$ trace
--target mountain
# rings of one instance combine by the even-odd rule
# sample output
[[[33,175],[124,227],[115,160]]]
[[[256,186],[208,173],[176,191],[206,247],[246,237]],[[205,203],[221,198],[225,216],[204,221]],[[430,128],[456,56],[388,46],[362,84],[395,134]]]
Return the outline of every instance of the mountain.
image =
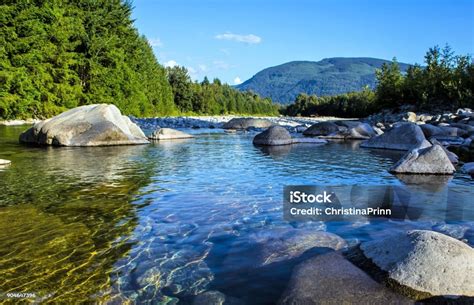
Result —
[[[366,85],[374,89],[376,81],[375,74],[375,70],[381,67],[383,63],[390,63],[390,61],[373,58],[328,58],[317,62],[307,61],[295,61],[262,70],[248,80],[235,87],[243,91],[250,90],[264,97],[271,97],[273,101],[285,104],[293,102],[299,93],[315,94],[319,96],[334,95],[360,90]],[[399,63],[401,71],[405,71],[411,65]]]

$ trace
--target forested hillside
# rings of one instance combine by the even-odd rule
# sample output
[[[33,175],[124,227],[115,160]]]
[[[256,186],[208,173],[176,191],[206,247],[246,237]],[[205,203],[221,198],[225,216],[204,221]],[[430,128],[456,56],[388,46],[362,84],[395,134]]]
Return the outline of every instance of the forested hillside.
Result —
[[[197,89],[194,83],[193,108],[184,108],[176,104],[173,98],[176,94],[169,82],[166,69],[158,63],[146,38],[140,35],[134,26],[131,17],[132,8],[131,3],[118,0],[65,0],[61,1],[47,0],[3,0],[0,6],[0,119],[25,118],[40,118],[49,117],[76,106],[95,103],[111,103],[116,105],[126,114],[138,116],[153,116],[178,114],[182,111],[196,111],[204,114],[208,111],[224,113],[228,111],[251,113],[255,110],[266,112],[276,112],[275,107],[268,107],[267,103],[261,107],[254,107],[260,100],[256,96],[243,93],[228,93],[238,97],[240,107],[226,107],[220,97],[209,98],[209,94],[229,91],[227,87],[209,92],[205,87]],[[195,103],[203,103],[202,107]]]
[[[375,70],[380,68],[385,63],[390,63],[386,60],[373,58],[355,58],[328,58],[317,62],[309,61],[296,61],[290,62],[277,66],[268,68],[261,71],[237,87],[241,90],[250,90],[264,97],[269,97],[275,102],[284,103],[282,104],[293,102],[299,94],[304,94],[322,96],[329,96],[347,93],[354,91],[360,91],[363,87],[367,86],[372,89],[375,88],[376,82]],[[408,69],[409,65],[400,63],[400,69],[405,72]]]
[[[435,112],[446,110],[454,111],[459,108],[467,107],[474,108],[474,63],[471,55],[456,55],[448,45],[442,49],[437,46],[431,48],[426,52],[424,66],[418,65],[411,66],[403,73],[402,68],[395,59],[390,63],[384,63],[376,72],[377,84],[374,91],[367,86],[361,91],[332,96],[319,96],[303,94],[298,95],[293,104],[281,110],[283,114],[295,116],[300,115],[304,116],[317,115],[333,115],[347,117],[364,117],[383,109],[395,109],[404,105],[411,105],[420,111]]]

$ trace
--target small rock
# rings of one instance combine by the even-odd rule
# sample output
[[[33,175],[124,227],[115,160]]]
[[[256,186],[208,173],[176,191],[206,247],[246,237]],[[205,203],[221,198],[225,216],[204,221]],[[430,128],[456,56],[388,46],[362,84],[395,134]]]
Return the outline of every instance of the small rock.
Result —
[[[415,149],[409,152],[405,155],[389,170],[391,173],[408,174],[437,174],[450,175],[454,173],[455,169],[444,149],[442,146],[437,144],[427,148],[419,149]]]
[[[417,121],[417,117],[416,113],[412,112],[408,112],[404,115],[403,120],[410,122],[414,122],[413,123]]]
[[[180,139],[193,138],[193,136],[189,134],[185,133],[181,131],[169,128],[160,128],[156,130],[148,137],[151,140],[165,140]]]
[[[272,126],[266,130],[261,133],[256,135],[253,140],[253,145],[264,145],[268,146],[281,145],[288,145],[293,143],[290,133],[284,128],[280,126]]]

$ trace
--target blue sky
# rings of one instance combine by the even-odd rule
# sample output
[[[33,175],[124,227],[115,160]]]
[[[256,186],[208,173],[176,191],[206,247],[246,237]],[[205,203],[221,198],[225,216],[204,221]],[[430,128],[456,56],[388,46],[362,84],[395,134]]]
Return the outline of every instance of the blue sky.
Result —
[[[135,0],[133,16],[138,30],[148,38],[160,63],[167,65],[179,64],[187,67],[194,79],[201,80],[206,74],[210,79],[217,77],[231,85],[246,80],[262,69],[295,60],[307,60],[316,61],[330,57],[372,57],[390,59],[396,56],[400,62],[413,63],[422,63],[424,54],[431,46],[449,43],[457,54],[474,54],[474,0],[390,0],[198,0]]]

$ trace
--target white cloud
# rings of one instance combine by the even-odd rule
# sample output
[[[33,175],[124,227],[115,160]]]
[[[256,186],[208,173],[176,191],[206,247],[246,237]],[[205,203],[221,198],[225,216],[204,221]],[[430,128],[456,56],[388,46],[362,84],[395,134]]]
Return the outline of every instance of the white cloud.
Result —
[[[225,70],[229,69],[231,66],[227,63],[221,60],[216,60],[212,62],[214,63],[213,64],[216,69]]]
[[[223,34],[219,34],[215,36],[215,39],[222,40],[228,40],[232,41],[241,42],[249,44],[258,44],[262,41],[261,37],[258,36],[253,34],[241,35],[243,34],[235,34],[228,32]]]
[[[151,38],[153,39],[148,39],[149,44],[153,47],[162,47],[163,45],[163,44],[159,38]]]
[[[203,72],[206,72],[208,69],[206,65],[204,64],[200,64],[198,65],[199,69]]]
[[[170,60],[164,63],[165,68],[166,67],[174,67],[178,65],[178,63],[177,62],[173,60]]]
[[[239,77],[235,77],[234,82],[235,85],[238,85],[242,83],[241,79]]]

